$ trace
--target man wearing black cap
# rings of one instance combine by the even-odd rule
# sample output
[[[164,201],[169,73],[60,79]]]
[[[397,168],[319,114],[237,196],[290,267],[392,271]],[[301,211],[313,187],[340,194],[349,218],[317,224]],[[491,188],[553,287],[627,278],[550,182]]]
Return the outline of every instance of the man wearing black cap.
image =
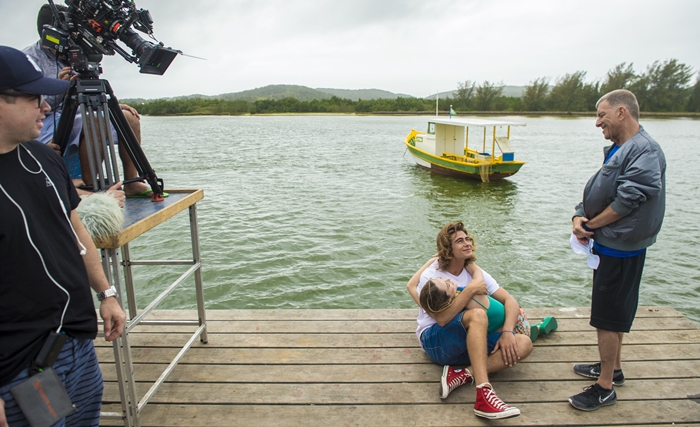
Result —
[[[98,425],[102,396],[102,379],[92,341],[97,334],[97,322],[90,287],[98,294],[106,341],[112,341],[122,333],[125,316],[116,298],[116,291],[109,284],[102,270],[99,253],[75,211],[80,201],[64,163],[49,147],[33,140],[39,136],[43,118],[50,108],[42,96],[60,94],[67,89],[69,82],[44,77],[36,64],[21,51],[0,45],[0,219],[0,353],[0,427],[29,425],[15,398],[16,386],[27,382],[37,372],[54,370],[78,410],[65,417],[65,425]],[[64,342],[54,363],[46,367],[41,356],[48,343]]]

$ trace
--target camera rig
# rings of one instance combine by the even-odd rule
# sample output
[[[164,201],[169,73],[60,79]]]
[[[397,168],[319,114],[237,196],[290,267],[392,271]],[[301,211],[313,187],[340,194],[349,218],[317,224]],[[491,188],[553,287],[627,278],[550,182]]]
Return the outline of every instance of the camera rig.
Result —
[[[138,9],[132,0],[64,0],[68,7],[68,11],[59,11],[52,0],[48,0],[54,15],[54,26],[45,26],[42,36],[42,42],[45,46],[55,49],[58,55],[67,57],[77,72],[102,72],[90,67],[90,63],[99,63],[103,55],[113,55],[118,54],[131,63],[138,63],[141,73],[163,75],[175,57],[183,52],[163,46],[162,42],[154,43],[143,39],[134,29],[149,35],[153,40],[153,20],[148,10]],[[120,41],[133,50],[131,55],[116,42]]]
[[[152,201],[163,201],[163,181],[156,176],[125,117],[109,83],[98,76],[103,72],[100,63],[104,55],[113,55],[117,53],[129,62],[138,63],[141,73],[163,75],[175,57],[183,52],[166,47],[161,43],[153,43],[143,39],[134,29],[147,34],[153,38],[153,22],[149,11],[137,8],[132,0],[65,0],[68,9],[60,12],[52,0],[48,0],[54,16],[54,25],[44,25],[41,44],[54,50],[58,58],[66,59],[79,76],[73,80],[65,96],[62,112],[54,137],[54,142],[60,146],[61,152],[65,154],[76,113],[80,111],[83,124],[82,132],[87,146],[90,173],[94,181],[93,191],[105,190],[120,180],[110,122],[116,131],[138,173],[138,177],[124,182],[146,181],[152,189]],[[132,55],[126,52],[116,41],[121,41],[132,49]]]

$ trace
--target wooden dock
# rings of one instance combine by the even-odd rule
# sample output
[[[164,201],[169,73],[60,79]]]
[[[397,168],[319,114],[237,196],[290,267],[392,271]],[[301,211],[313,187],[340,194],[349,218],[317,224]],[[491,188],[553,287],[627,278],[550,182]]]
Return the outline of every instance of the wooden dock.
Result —
[[[142,426],[464,426],[498,424],[533,426],[564,425],[700,425],[700,327],[669,307],[640,307],[632,332],[625,337],[623,352],[625,385],[617,388],[618,404],[592,412],[582,412],[571,407],[566,399],[593,382],[572,372],[572,363],[598,361],[595,331],[588,324],[589,308],[547,308],[525,309],[532,322],[551,314],[558,318],[559,330],[536,340],[532,355],[515,367],[490,376],[496,393],[507,403],[521,408],[521,416],[492,422],[473,415],[474,385],[464,385],[443,402],[438,396],[441,367],[432,363],[420,348],[415,333],[415,310],[207,310],[209,343],[194,345],[141,413]],[[163,326],[143,325],[130,334],[137,389],[142,396],[176,354],[194,328],[183,326]],[[104,411],[121,412],[112,348],[99,338],[95,341],[105,380]],[[194,311],[156,311],[150,319],[197,318]],[[118,421],[104,419],[102,425],[121,425]]]

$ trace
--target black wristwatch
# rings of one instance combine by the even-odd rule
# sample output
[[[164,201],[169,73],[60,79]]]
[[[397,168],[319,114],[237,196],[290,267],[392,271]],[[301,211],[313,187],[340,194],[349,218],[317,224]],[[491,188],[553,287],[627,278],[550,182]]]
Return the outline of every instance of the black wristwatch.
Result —
[[[112,285],[110,288],[97,294],[97,297],[98,301],[102,301],[107,298],[109,297],[113,297],[118,298],[118,294],[116,288]]]

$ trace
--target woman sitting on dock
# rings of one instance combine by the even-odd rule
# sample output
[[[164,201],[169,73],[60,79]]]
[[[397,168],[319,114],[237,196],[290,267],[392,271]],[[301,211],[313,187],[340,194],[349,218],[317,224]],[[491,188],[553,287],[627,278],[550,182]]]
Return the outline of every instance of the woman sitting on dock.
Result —
[[[468,382],[477,381],[477,394],[474,410],[477,416],[494,419],[520,415],[519,409],[505,404],[496,396],[488,379],[488,374],[514,365],[529,355],[532,350],[532,343],[529,336],[514,333],[520,309],[517,301],[488,274],[476,266],[474,238],[470,237],[461,222],[454,222],[446,225],[437,235],[437,256],[432,258],[414,274],[407,284],[408,291],[419,306],[417,334],[422,348],[433,361],[444,366],[442,375],[440,397],[446,399],[451,391]],[[452,365],[467,366],[460,369]]]

